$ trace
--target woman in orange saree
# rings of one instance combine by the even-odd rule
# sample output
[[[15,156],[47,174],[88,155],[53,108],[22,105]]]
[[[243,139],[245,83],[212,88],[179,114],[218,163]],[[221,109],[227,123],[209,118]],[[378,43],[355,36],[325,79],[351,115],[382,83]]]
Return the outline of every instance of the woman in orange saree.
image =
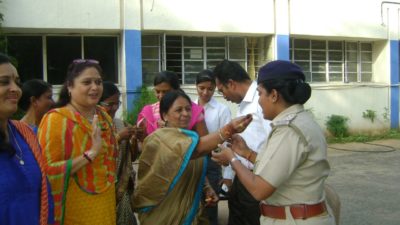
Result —
[[[46,160],[48,175],[52,188],[55,204],[55,218],[57,224],[97,224],[111,225],[116,223],[115,208],[115,172],[116,142],[111,119],[103,108],[97,106],[103,90],[101,77],[102,71],[96,60],[79,59],[72,62],[68,68],[67,79],[61,91],[57,107],[46,114],[40,123],[38,135]]]

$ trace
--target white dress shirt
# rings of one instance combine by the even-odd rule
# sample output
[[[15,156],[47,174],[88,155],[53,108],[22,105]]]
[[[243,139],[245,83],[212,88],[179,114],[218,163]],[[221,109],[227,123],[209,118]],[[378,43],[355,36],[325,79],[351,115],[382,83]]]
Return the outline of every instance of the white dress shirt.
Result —
[[[244,131],[240,134],[246,142],[249,148],[258,153],[262,144],[266,140],[268,136],[271,131],[270,121],[263,118],[262,108],[260,106],[258,102],[259,97],[257,89],[257,82],[253,81],[241,103],[238,106],[237,117],[249,114],[251,114],[253,118],[252,122],[248,126]],[[233,179],[234,175],[234,172],[230,166],[229,166],[224,169],[223,178],[226,179]],[[252,171],[254,165],[246,159],[242,157],[237,155],[242,164]]]
[[[203,107],[205,111],[205,122],[209,133],[215,132],[225,125],[230,122],[231,118],[231,113],[228,107],[225,105],[219,102],[212,97],[209,102],[204,105]],[[198,97],[195,101],[196,104],[199,104]]]

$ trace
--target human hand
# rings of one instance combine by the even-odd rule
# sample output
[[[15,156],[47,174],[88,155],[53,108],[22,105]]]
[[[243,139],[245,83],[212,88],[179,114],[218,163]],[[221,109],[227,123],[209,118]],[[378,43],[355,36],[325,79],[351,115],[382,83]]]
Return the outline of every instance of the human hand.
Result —
[[[233,135],[231,140],[228,144],[227,146],[231,148],[235,153],[245,158],[248,158],[251,153],[252,150],[250,149],[245,141],[240,135],[236,134],[234,135]]]
[[[247,114],[249,115],[239,117],[232,120],[228,124],[221,128],[221,134],[225,140],[226,140],[232,137],[232,135],[236,133],[240,133],[244,131],[250,123],[252,120],[252,116],[251,114]]]
[[[94,117],[92,123],[92,132],[91,136],[92,140],[92,145],[91,149],[93,152],[95,158],[98,154],[100,154],[103,148],[102,147],[101,128],[100,129],[98,115],[94,115]]]
[[[141,142],[143,142],[143,141],[147,135],[146,134],[146,120],[144,117],[142,120],[137,123],[135,135],[137,139]]]
[[[217,163],[221,165],[228,166],[231,159],[235,156],[231,148],[227,147],[223,147],[222,145],[218,145],[219,148],[221,148],[221,151],[219,152],[212,152],[212,156],[211,159]]]
[[[211,207],[216,206],[216,205],[219,200],[219,199],[218,195],[217,195],[212,187],[208,185],[208,187],[204,189],[205,193],[205,206],[207,207]]]
[[[119,140],[119,141],[122,140],[130,139],[132,135],[133,135],[135,131],[133,126],[129,125],[125,127],[121,129],[122,130],[118,132]]]

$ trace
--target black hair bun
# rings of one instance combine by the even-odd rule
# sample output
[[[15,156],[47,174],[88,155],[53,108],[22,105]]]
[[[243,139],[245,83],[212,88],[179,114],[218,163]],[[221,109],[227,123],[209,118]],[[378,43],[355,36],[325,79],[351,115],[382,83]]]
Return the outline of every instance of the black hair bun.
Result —
[[[301,83],[297,83],[297,84],[294,91],[293,96],[296,100],[297,103],[302,104],[303,104],[308,101],[308,100],[311,96],[311,92],[312,92],[310,85],[308,83],[300,82]]]

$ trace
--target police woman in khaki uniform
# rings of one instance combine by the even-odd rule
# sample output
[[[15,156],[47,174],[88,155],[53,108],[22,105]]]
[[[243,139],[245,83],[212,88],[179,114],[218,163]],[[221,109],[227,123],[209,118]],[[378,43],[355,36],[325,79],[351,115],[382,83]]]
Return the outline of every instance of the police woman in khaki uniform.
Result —
[[[233,137],[231,148],[225,148],[219,153],[213,153],[213,160],[225,164],[230,164],[243,184],[253,197],[261,202],[260,206],[261,216],[260,221],[261,225],[273,224],[324,225],[334,225],[335,221],[327,207],[325,199],[324,186],[325,180],[331,170],[327,160],[327,144],[322,130],[309,113],[305,111],[303,105],[311,97],[311,87],[305,82],[305,76],[300,67],[288,61],[277,60],[269,63],[260,68],[258,78],[259,103],[263,111],[264,119],[272,120],[271,124],[272,130],[266,142],[262,145],[258,155],[247,146],[243,139],[238,136]],[[234,152],[246,158],[255,163],[254,173],[244,167],[236,157]]]

